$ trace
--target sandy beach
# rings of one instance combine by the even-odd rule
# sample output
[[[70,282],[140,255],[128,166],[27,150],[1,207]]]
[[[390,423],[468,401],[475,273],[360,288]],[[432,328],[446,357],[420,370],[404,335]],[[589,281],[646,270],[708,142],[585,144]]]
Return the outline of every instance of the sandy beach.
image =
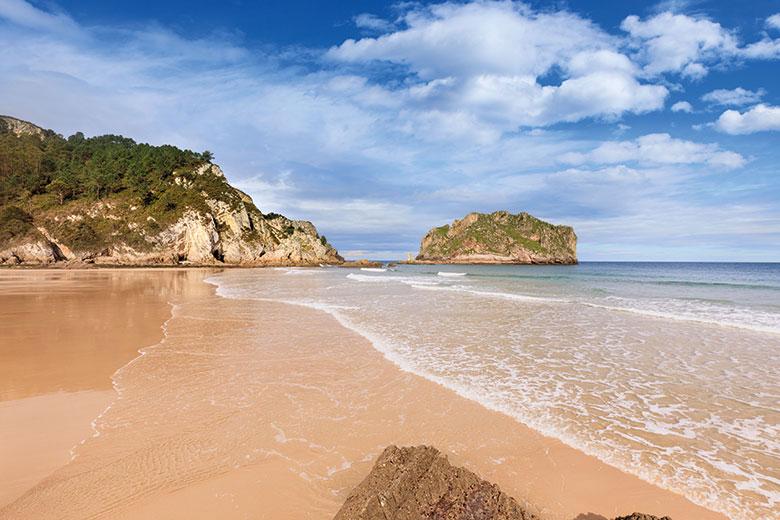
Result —
[[[93,433],[91,422],[115,399],[111,376],[117,369],[137,356],[139,348],[157,343],[162,339],[161,323],[170,315],[169,296],[178,292],[176,279],[185,275],[183,271],[155,271],[133,270],[48,270],[0,271],[0,320],[2,324],[2,343],[0,349],[0,459],[4,470],[0,474],[0,505],[5,505],[47,475],[70,460],[72,448]]]
[[[345,328],[325,312],[286,304],[220,298],[205,280],[207,270],[98,270],[90,271],[0,271],[0,315],[4,322],[0,350],[0,423],[2,472],[0,518],[111,518],[331,518],[386,445],[433,444],[459,464],[493,482],[543,518],[559,520],[593,520],[639,511],[681,519],[725,518],[672,493],[627,474],[420,377],[404,372],[387,360],[365,338]]]

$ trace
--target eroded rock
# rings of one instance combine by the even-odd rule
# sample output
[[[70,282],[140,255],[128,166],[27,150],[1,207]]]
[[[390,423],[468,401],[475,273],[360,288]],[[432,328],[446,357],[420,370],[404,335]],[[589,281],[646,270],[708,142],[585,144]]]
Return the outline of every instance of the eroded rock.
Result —
[[[467,469],[452,466],[438,450],[429,446],[405,447],[388,446],[380,456],[368,476],[353,491],[337,514],[334,520],[417,520],[422,519],[445,520],[529,520],[539,518],[526,511],[511,497],[502,492],[496,485],[483,480]]]

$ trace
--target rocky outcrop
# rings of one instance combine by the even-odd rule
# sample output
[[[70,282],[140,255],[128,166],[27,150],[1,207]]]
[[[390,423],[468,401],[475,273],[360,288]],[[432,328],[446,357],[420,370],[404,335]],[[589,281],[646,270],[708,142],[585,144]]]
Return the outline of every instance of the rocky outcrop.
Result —
[[[67,138],[23,120],[8,116],[0,116],[0,265],[80,265],[86,263],[121,265],[315,265],[323,263],[340,263],[344,260],[310,222],[289,219],[281,215],[261,212],[248,195],[230,185],[210,152],[198,153],[168,145],[154,146],[116,135],[86,137],[79,132]]]
[[[369,475],[353,491],[337,514],[334,520],[410,520],[427,519],[470,520],[484,519],[505,520],[530,520],[538,518],[521,508],[515,500],[504,493],[495,485],[481,479],[469,470],[452,466],[445,457],[433,447],[425,446],[399,448],[395,446],[388,446],[380,456]]]
[[[340,265],[340,267],[349,268],[379,268],[383,265],[381,262],[364,259],[357,260],[350,260],[346,261]]]
[[[32,135],[42,138],[46,135],[47,131],[40,127],[29,122],[9,116],[0,115],[0,131],[7,131],[12,133],[17,136],[26,135]]]
[[[633,513],[633,514],[626,516],[617,517],[613,520],[672,520],[669,516],[659,517],[647,514],[637,513]]]
[[[14,245],[0,251],[0,264],[13,265],[50,265],[65,259],[58,247],[45,238],[41,238],[36,240]]]
[[[192,171],[174,172],[172,179],[181,207],[156,217],[129,200],[109,197],[101,201],[52,207],[29,215],[37,230],[0,242],[0,264],[13,265],[92,264],[115,265],[229,265],[252,266],[275,265],[317,265],[321,263],[341,263],[343,259],[310,222],[291,220],[279,214],[264,214],[255,207],[250,197],[229,185],[217,164],[205,163]]]
[[[451,263],[466,264],[475,263],[498,264],[577,264],[576,247],[577,238],[572,227],[551,224],[536,218],[527,213],[511,214],[505,211],[498,211],[490,214],[471,213],[462,219],[456,220],[451,224],[431,229],[422,240],[419,253],[414,262],[421,263]]]
[[[539,520],[538,516],[521,507],[514,499],[501,491],[497,486],[482,479],[467,469],[452,466],[444,455],[431,446],[404,447],[400,448],[391,445],[380,455],[369,474],[351,493],[333,520],[535,520]],[[659,517],[638,512],[627,516],[617,517],[613,520],[672,520],[669,516]]]

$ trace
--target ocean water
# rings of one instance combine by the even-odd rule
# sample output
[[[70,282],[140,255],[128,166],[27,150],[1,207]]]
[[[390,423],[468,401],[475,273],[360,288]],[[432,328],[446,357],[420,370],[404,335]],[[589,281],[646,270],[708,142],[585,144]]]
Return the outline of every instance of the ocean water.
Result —
[[[583,263],[576,266],[401,266],[383,273],[341,268],[230,270],[211,278],[221,296],[279,301],[321,309],[364,336],[390,360],[406,370],[432,380],[606,462],[736,519],[780,519],[780,264],[612,263]]]

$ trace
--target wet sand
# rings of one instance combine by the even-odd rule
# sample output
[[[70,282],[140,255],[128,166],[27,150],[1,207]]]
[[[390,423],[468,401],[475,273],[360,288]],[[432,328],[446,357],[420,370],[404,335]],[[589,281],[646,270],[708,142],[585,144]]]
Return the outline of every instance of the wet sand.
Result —
[[[186,275],[184,271],[112,270],[0,270],[0,440],[0,506],[7,504],[53,471],[69,462],[72,448],[93,433],[91,423],[115,398],[111,376],[117,369],[137,356],[139,347],[156,344],[162,339],[161,325],[170,314],[169,298],[179,290],[175,279]]]
[[[425,379],[403,372],[379,354],[366,339],[339,325],[330,315],[310,309],[269,302],[229,300],[215,296],[213,287],[202,283],[203,271],[188,271],[171,293],[176,306],[166,325],[166,339],[121,369],[113,378],[119,395],[95,424],[97,434],[75,450],[75,457],[0,511],[0,518],[86,517],[109,518],[330,518],[386,445],[433,444],[458,463],[493,481],[544,518],[593,520],[636,511],[670,515],[676,520],[726,518],[694,505],[682,497],[619,471]],[[149,286],[165,285],[165,271],[152,271]],[[27,426],[31,433],[50,426],[32,422]]]

